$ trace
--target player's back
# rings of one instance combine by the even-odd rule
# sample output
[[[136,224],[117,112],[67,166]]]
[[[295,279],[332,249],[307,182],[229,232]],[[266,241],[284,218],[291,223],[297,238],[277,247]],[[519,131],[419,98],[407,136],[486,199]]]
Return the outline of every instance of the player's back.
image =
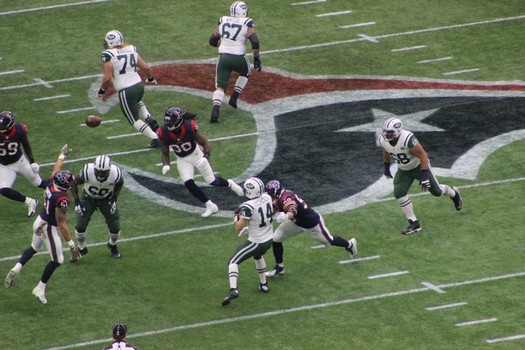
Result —
[[[138,52],[136,47],[132,45],[125,45],[125,46],[106,50],[102,52],[102,58],[103,62],[111,61],[113,65],[113,84],[116,90],[118,91],[141,82],[141,78],[137,72]]]
[[[219,48],[219,53],[223,53],[235,55],[244,55],[246,52],[247,32],[249,27],[255,27],[254,21],[250,18],[243,18],[224,16],[219,19],[219,31],[221,35],[221,40]]]
[[[266,193],[259,197],[245,202],[240,206],[245,208],[246,210],[241,211],[242,215],[249,215],[249,228],[250,232],[249,236],[251,241],[258,243],[262,243],[267,241],[272,238],[273,234],[272,217],[273,213],[272,198]]]

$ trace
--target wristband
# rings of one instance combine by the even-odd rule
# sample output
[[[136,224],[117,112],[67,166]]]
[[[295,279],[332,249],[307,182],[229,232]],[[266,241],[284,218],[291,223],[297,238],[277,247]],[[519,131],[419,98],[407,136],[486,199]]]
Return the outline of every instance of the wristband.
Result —
[[[75,246],[75,242],[72,240],[71,240],[67,242],[68,246],[71,248]]]
[[[101,95],[105,94],[106,90],[105,90],[101,88],[99,88],[98,94]]]
[[[58,159],[63,160],[65,160],[66,156],[64,154],[60,154],[58,157]]]

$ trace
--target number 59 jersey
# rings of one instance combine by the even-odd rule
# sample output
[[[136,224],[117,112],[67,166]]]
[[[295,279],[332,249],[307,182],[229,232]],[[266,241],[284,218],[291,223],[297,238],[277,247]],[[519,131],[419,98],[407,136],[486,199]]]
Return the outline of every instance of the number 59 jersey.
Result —
[[[87,195],[95,199],[101,199],[108,198],[113,196],[115,185],[120,181],[122,177],[122,173],[120,169],[115,165],[111,165],[109,177],[103,182],[98,181],[95,175],[94,167],[94,163],[89,163],[84,166],[79,175],[84,181],[84,185],[83,190]]]
[[[409,171],[416,168],[420,163],[420,159],[411,153],[410,154],[410,149],[416,146],[419,142],[415,136],[412,132],[406,130],[402,130],[399,136],[395,145],[392,145],[382,134],[379,138],[379,143],[397,165],[400,170]]]

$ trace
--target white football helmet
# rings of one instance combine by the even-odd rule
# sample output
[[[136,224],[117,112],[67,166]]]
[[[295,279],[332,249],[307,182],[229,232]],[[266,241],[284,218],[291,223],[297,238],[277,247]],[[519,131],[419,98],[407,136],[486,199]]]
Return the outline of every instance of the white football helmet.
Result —
[[[230,16],[243,18],[248,17],[248,7],[245,2],[241,1],[236,1],[231,5],[230,10]]]
[[[249,199],[254,199],[260,197],[264,193],[265,187],[264,183],[258,178],[256,177],[249,177],[244,183],[244,188],[245,196]]]
[[[117,46],[123,45],[124,41],[123,35],[119,31],[115,30],[112,30],[107,33],[104,40],[104,48],[109,49],[113,48]]]
[[[383,125],[383,135],[387,141],[391,141],[398,138],[403,128],[403,124],[401,120],[395,117],[393,117],[386,120]]]
[[[105,155],[100,155],[102,156],[97,156],[94,163],[94,171],[96,179],[100,182],[104,182],[109,176],[111,168],[111,160],[109,157]]]

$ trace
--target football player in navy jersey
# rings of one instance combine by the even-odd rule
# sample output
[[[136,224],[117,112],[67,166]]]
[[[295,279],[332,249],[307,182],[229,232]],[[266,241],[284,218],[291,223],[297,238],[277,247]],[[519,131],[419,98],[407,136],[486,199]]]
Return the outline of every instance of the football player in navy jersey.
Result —
[[[207,207],[201,215],[203,217],[207,217],[218,212],[218,206],[210,200],[203,190],[196,185],[194,179],[195,167],[199,170],[206,182],[213,186],[228,187],[241,198],[244,194],[243,188],[230,179],[227,180],[221,177],[215,176],[208,159],[210,155],[210,143],[206,137],[198,132],[199,127],[194,119],[195,115],[188,112],[184,113],[182,109],[178,107],[171,107],[165,111],[164,125],[159,128],[157,132],[162,144],[162,164],[163,162],[162,174],[166,174],[170,169],[170,161],[169,152],[170,146],[176,155],[177,159],[177,169],[187,189],[200,201]]]
[[[49,182],[43,181],[39,174],[39,165],[35,162],[30,144],[27,135],[27,127],[22,123],[15,123],[15,119],[12,111],[2,111],[0,114],[0,194],[14,201],[24,202],[28,208],[28,216],[30,217],[34,215],[38,204],[38,200],[26,196],[12,188],[18,174],[22,174],[25,178],[35,186],[45,189]]]
[[[283,255],[284,251],[282,242],[287,239],[303,232],[307,233],[313,238],[326,246],[332,245],[345,248],[353,258],[357,253],[357,242],[355,238],[347,240],[339,236],[333,236],[325,225],[323,217],[306,204],[307,203],[291,190],[287,190],[283,188],[280,181],[276,180],[271,180],[266,185],[266,191],[272,197],[276,221],[280,224],[274,231],[273,244],[273,252],[276,262],[276,266],[271,270],[265,273],[267,277],[272,277],[276,275],[284,275],[285,271],[283,259]]]
[[[44,198],[44,207],[39,216],[34,220],[33,229],[32,242],[30,246],[24,250],[16,265],[9,271],[5,279],[4,284],[6,288],[10,288],[14,280],[20,273],[24,265],[45,245],[49,252],[51,259],[47,264],[44,270],[38,285],[32,291],[33,295],[37,297],[41,303],[47,304],[47,299],[45,294],[47,283],[55,270],[63,263],[64,259],[62,247],[62,242],[58,232],[60,231],[62,237],[67,243],[70,248],[72,254],[70,259],[71,263],[77,261],[80,257],[79,249],[75,245],[68,228],[66,212],[70,204],[70,200],[68,196],[67,192],[71,187],[75,180],[73,174],[68,170],[61,170],[64,160],[70,151],[66,144],[61,150],[59,157],[56,162],[52,174],[52,183],[45,189]]]

